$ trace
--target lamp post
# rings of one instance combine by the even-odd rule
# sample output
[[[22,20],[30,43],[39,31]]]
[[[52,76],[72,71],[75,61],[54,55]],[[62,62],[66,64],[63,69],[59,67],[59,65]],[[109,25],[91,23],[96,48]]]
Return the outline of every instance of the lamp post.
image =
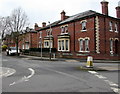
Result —
[[[51,31],[52,33],[50,22],[48,22],[50,27],[49,38],[49,52],[50,56],[49,60],[51,61],[51,45],[52,47],[51,42]]]
[[[40,42],[41,54],[41,60],[42,58],[42,31],[40,31]]]

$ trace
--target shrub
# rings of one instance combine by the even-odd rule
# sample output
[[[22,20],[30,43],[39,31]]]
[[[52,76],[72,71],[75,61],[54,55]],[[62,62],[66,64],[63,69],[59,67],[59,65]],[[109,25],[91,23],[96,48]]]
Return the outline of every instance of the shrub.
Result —
[[[4,51],[9,47],[7,45],[3,45],[2,48],[3,52]]]
[[[28,49],[21,51],[24,53],[29,53],[30,50]]]
[[[31,48],[28,50],[35,52],[41,52],[41,48]],[[49,52],[50,49],[48,48],[42,48],[42,52]],[[51,48],[51,52],[57,52],[57,49],[55,48]]]

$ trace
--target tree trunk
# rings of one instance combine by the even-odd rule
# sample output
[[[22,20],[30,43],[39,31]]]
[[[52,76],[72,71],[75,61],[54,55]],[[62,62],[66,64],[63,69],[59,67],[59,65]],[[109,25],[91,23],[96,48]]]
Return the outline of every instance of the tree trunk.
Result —
[[[18,49],[18,37],[16,37],[16,44],[17,56],[19,56]]]

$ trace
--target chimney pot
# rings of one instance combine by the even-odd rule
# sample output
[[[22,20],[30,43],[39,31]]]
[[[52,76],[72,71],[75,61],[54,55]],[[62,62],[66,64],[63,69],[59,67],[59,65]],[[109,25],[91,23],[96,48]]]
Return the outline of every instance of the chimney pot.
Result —
[[[119,18],[120,18],[120,6],[116,7],[116,17]]]
[[[108,3],[110,3],[104,0],[101,2],[102,8],[102,14],[107,15],[108,15]]]
[[[61,12],[61,20],[65,20],[66,19],[66,15],[64,14],[66,14],[64,10]]]
[[[42,25],[42,27],[46,27],[46,22],[43,22]]]

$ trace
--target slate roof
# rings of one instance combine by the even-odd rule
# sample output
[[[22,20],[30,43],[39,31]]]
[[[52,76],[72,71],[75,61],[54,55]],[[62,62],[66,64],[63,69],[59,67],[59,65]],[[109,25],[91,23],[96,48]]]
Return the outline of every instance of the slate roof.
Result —
[[[71,16],[63,21],[58,24],[61,24],[75,20],[88,16],[92,15],[97,14],[97,12],[90,10],[84,12],[80,13],[79,13],[75,15]]]
[[[51,24],[51,27],[63,24],[74,21],[80,19],[87,17],[98,15],[110,17],[116,19],[118,18],[116,18],[102,14],[95,11],[90,10],[80,13],[77,14],[72,16],[68,16],[70,17],[62,21],[60,20],[52,23],[49,25],[47,25],[47,26],[40,29],[41,30],[45,29],[50,28],[50,26]]]

